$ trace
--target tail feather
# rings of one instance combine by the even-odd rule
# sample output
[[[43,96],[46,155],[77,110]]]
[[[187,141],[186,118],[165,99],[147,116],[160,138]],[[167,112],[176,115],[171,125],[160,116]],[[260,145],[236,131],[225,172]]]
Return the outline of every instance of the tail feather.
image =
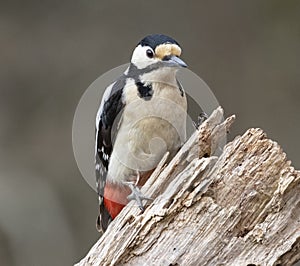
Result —
[[[104,205],[104,201],[102,201],[102,203],[99,207],[99,213],[96,220],[96,229],[100,232],[104,233],[107,229],[108,226],[112,220],[112,218],[107,210]]]

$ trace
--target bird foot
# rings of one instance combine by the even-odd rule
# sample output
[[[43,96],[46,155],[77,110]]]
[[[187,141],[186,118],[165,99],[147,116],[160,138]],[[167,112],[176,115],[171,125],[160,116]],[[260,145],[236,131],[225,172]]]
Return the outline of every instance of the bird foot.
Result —
[[[201,112],[199,116],[198,117],[196,122],[194,121],[193,120],[193,124],[196,129],[199,129],[200,125],[208,118],[208,116],[205,112]]]
[[[137,178],[138,179],[134,182],[132,181],[122,182],[129,187],[132,193],[126,198],[130,201],[133,200],[135,200],[137,203],[139,208],[143,213],[144,209],[144,206],[142,201],[145,200],[154,200],[151,198],[147,197],[142,193],[137,185],[139,181],[139,172]]]

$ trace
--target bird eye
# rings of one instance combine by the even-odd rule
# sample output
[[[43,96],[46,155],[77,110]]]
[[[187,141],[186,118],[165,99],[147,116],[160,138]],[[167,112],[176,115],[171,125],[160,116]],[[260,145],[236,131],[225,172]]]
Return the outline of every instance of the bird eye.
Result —
[[[146,52],[146,54],[149,58],[153,58],[154,54],[152,50],[150,49],[149,48]]]

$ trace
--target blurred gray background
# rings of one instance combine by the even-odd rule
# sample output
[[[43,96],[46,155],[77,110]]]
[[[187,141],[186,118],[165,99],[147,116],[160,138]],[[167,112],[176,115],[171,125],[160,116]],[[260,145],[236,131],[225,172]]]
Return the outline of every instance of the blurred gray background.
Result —
[[[128,62],[133,49],[140,39],[149,33],[163,33],[174,37],[183,47],[183,58],[192,70],[206,81],[225,110],[227,115],[235,113],[238,117],[230,134],[231,139],[251,127],[262,127],[269,137],[279,142],[296,168],[300,168],[299,118],[300,106],[300,1],[259,0],[247,1],[159,1],[155,0],[105,1],[88,0],[50,1],[10,1],[0,2],[0,191],[0,265],[71,265],[83,257],[99,236],[95,229],[97,206],[96,194],[82,178],[73,156],[71,135],[73,115],[81,96],[89,85],[99,76],[110,69]]]

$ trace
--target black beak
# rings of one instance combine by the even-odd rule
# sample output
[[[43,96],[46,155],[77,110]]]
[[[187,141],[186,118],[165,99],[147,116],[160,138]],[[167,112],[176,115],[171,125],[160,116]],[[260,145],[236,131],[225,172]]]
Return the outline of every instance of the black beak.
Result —
[[[167,65],[165,66],[174,67],[182,67],[186,68],[187,66],[187,65],[183,60],[176,56],[165,56],[162,61]]]

